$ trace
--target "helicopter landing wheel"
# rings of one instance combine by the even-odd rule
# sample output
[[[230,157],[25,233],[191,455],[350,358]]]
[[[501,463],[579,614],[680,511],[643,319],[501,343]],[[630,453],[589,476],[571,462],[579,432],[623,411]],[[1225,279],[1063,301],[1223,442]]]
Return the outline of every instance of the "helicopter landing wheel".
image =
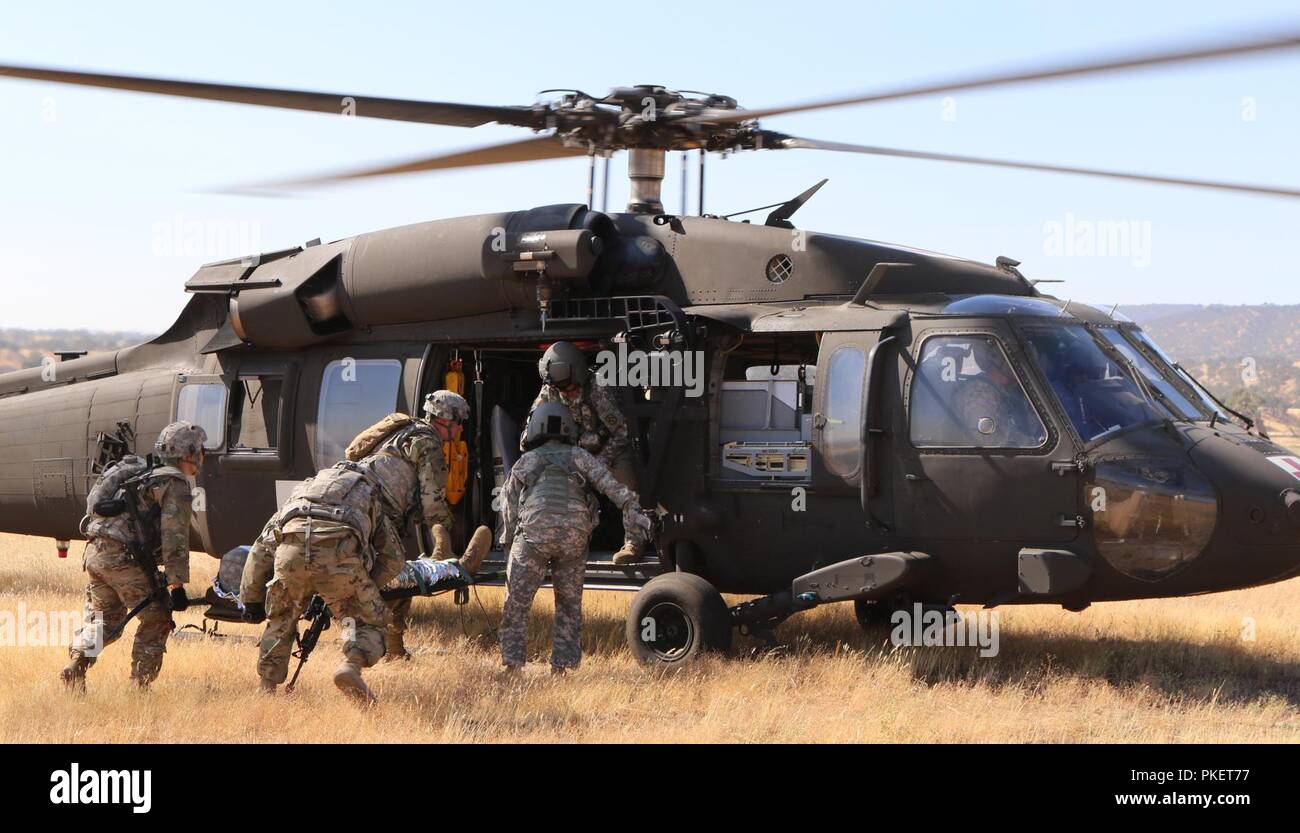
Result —
[[[636,658],[645,664],[664,667],[678,667],[709,651],[726,652],[731,646],[732,628],[727,607],[720,594],[707,580],[691,573],[666,573],[651,580],[633,598],[628,613],[625,632],[629,647]]]

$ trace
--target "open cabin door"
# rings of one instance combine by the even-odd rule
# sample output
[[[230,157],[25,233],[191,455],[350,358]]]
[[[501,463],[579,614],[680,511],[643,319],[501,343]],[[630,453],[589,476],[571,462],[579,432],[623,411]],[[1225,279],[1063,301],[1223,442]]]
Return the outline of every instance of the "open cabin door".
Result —
[[[887,373],[892,366],[894,339],[889,330],[876,331],[828,332],[821,337],[814,398],[813,429],[814,446],[813,487],[817,495],[857,497],[866,525],[878,529],[888,529],[892,519],[892,499],[889,475],[890,448],[882,410],[886,403]]]

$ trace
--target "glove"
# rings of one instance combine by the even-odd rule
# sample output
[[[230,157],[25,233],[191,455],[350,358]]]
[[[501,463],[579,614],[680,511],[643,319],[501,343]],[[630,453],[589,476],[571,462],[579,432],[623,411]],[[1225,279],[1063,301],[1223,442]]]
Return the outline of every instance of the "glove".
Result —
[[[577,444],[582,448],[593,453],[601,447],[601,439],[598,433],[592,432],[587,432],[582,434]]]
[[[259,623],[265,620],[266,614],[264,604],[259,602],[249,602],[243,606],[243,610],[242,617],[243,621],[253,624]]]
[[[170,589],[169,597],[172,610],[177,611],[183,611],[187,609],[188,605],[188,598],[184,587]]]

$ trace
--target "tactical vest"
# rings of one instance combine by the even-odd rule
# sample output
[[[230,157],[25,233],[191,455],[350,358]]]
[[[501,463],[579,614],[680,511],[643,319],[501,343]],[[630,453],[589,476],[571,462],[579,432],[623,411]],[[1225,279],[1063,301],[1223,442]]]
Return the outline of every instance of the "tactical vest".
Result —
[[[182,471],[170,466],[157,466],[152,469],[142,468],[138,465],[139,458],[129,458],[107,469],[88,495],[87,512],[81,523],[81,532],[88,539],[101,537],[108,538],[127,544],[140,538],[139,531],[134,529],[130,513],[125,511],[115,516],[109,517],[99,515],[94,512],[94,505],[102,500],[125,497],[122,485],[128,479],[141,478],[137,494],[139,499],[137,510],[143,515],[154,503],[152,489],[161,482],[169,479],[188,480]]]
[[[301,518],[309,518],[347,526],[356,531],[363,543],[370,540],[373,530],[370,510],[375,496],[376,486],[362,466],[345,461],[319,473],[316,477],[299,487],[281,512],[280,518],[282,523]]]
[[[521,491],[518,529],[525,532],[530,529],[579,528],[589,535],[599,521],[599,504],[593,492],[588,486],[586,480],[573,464],[573,448],[565,444],[549,442],[529,453],[543,460],[525,476]]]
[[[415,464],[405,456],[403,445],[414,436],[421,433],[429,435],[441,446],[441,440],[433,429],[422,423],[417,422],[397,430],[380,445],[378,450],[363,461],[362,465],[368,468],[382,489],[386,512],[403,528],[412,513],[421,507],[420,488]]]

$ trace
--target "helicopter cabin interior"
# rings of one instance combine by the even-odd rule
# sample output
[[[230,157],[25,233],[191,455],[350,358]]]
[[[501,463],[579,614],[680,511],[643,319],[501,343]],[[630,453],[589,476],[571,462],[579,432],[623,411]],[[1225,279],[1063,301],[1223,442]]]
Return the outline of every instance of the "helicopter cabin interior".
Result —
[[[348,443],[362,430],[393,411],[418,413],[424,394],[444,386],[463,392],[474,413],[463,434],[471,461],[463,488],[451,489],[457,521],[452,540],[459,548],[478,523],[499,526],[491,503],[518,454],[518,439],[538,387],[537,360],[550,342],[564,336],[585,350],[595,368],[599,351],[616,347],[617,329],[575,331],[569,328],[548,339],[509,343],[500,342],[347,344],[290,356],[242,350],[221,355],[218,372],[180,375],[175,400],[175,416],[203,425],[209,434],[210,461],[222,477],[211,482],[211,501],[219,507],[223,494],[261,492],[268,510],[282,503],[299,480],[342,460]],[[629,425],[640,490],[647,507],[675,504],[663,496],[687,480],[722,492],[751,490],[775,483],[795,485],[811,480],[813,435],[812,416],[819,339],[812,333],[748,334],[710,340],[693,386],[621,384],[615,388]],[[621,516],[607,504],[591,543],[593,568],[609,558],[622,542]],[[220,552],[235,540],[230,533],[209,530],[208,551]],[[254,534],[265,518],[239,520],[238,541]],[[636,572],[639,579],[658,572],[661,566],[651,554]]]

